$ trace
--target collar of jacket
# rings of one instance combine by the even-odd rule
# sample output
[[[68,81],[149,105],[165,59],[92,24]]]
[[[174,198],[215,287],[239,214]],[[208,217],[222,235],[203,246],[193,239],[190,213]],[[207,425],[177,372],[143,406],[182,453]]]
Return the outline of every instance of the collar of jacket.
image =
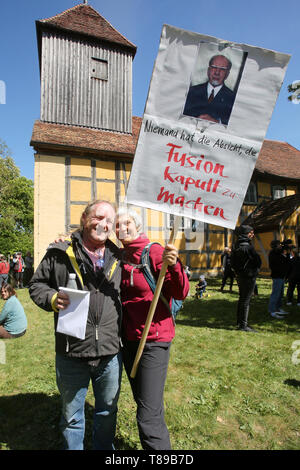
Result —
[[[251,244],[251,239],[246,235],[239,235],[238,237],[237,244],[241,246],[245,245],[244,246]]]
[[[84,288],[84,284],[82,276],[75,254],[73,246],[74,242],[79,244],[81,252],[85,254],[83,247],[81,232],[78,230],[73,232],[71,236],[63,241],[55,243],[50,244],[47,250],[52,249],[57,249],[62,251],[66,253],[69,258],[73,268],[78,277],[83,288]],[[110,240],[106,240],[105,247],[108,252],[110,256],[110,262],[106,268],[104,273],[109,281],[111,279],[117,267],[120,263],[121,259],[121,254],[120,249]],[[89,259],[87,254],[86,257]]]
[[[106,257],[108,258],[108,265],[105,261],[104,274],[107,279],[110,281],[117,267],[121,261],[121,251],[112,241],[108,239],[105,244]],[[73,267],[78,275],[83,285],[83,282],[80,271],[73,249],[73,245],[74,241],[79,245],[81,253],[88,259],[88,263],[90,260],[84,249],[81,232],[78,230],[72,234],[71,238],[69,241],[69,246],[66,251],[67,255],[68,255]]]

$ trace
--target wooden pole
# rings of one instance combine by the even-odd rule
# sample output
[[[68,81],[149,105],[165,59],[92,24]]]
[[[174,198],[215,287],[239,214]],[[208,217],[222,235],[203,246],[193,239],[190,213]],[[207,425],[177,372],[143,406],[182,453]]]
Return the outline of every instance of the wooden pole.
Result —
[[[143,352],[146,341],[151,324],[156,308],[159,298],[168,266],[167,262],[163,262],[163,263],[157,283],[153,298],[151,303],[145,325],[139,345],[130,375],[131,379],[135,377],[140,359]],[[174,223],[168,244],[173,244],[176,237],[180,218],[182,217],[175,216]]]

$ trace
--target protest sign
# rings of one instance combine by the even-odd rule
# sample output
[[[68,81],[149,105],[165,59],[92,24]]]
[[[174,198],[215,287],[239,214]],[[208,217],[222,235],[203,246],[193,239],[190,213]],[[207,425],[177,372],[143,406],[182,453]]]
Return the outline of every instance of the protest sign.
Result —
[[[126,197],[127,203],[234,229],[236,224],[240,211],[285,73],[290,56],[285,54],[252,46],[230,42],[164,25],[162,31],[159,50],[153,72]]]

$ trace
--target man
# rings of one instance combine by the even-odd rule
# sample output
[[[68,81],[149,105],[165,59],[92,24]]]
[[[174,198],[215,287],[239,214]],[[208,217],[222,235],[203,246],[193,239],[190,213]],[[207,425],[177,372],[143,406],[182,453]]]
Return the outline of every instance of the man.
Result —
[[[20,252],[16,252],[13,258],[13,267],[15,284],[15,288],[18,288],[22,289],[23,287],[24,266],[24,261],[22,257],[22,253]]]
[[[232,292],[232,290],[234,279],[234,273],[231,267],[231,250],[229,247],[225,247],[223,252],[221,256],[221,258],[223,273],[222,283],[220,291],[223,292],[227,279],[230,278],[230,292]]]
[[[87,206],[81,217],[80,229],[72,234],[71,239],[59,242],[51,245],[29,283],[30,296],[35,303],[46,311],[55,311],[55,327],[57,323],[59,310],[65,309],[69,304],[69,297],[59,291],[59,287],[67,285],[70,273],[75,273],[78,289],[90,291],[90,299],[85,339],[82,340],[56,332],[56,369],[57,383],[62,399],[62,414],[61,425],[65,449],[79,450],[83,449],[85,419],[84,414],[84,403],[90,380],[92,380],[95,402],[93,437],[94,448],[100,450],[112,450],[116,424],[117,404],[120,388],[121,373],[120,348],[121,313],[120,290],[121,270],[119,249],[108,239],[113,227],[115,211],[109,202],[96,200]]]
[[[28,286],[29,281],[31,278],[33,274],[33,257],[32,257],[30,252],[27,252],[24,260],[25,264],[24,275],[24,285],[27,286]]]
[[[271,250],[269,254],[269,267],[271,271],[272,283],[272,290],[270,298],[268,307],[270,315],[274,318],[278,319],[282,319],[287,313],[281,308],[282,304],[282,300],[284,292],[284,283],[289,271],[290,266],[290,262],[289,253],[287,247],[281,244],[279,240],[273,240],[270,245],[271,246]]]
[[[210,60],[207,72],[208,77],[208,81],[202,84],[191,86],[188,93],[183,114],[210,121],[227,125],[228,123],[235,97],[235,93],[227,87],[224,83],[228,76],[232,65],[229,59],[222,55],[215,55]]]
[[[261,265],[261,259],[255,250],[251,242],[254,236],[254,231],[251,226],[241,225],[236,231],[238,239],[231,255],[231,266],[236,275],[239,289],[239,297],[237,309],[237,323],[238,329],[247,332],[256,332],[248,324],[249,307],[252,294],[253,294],[256,282],[256,278],[259,272]]]

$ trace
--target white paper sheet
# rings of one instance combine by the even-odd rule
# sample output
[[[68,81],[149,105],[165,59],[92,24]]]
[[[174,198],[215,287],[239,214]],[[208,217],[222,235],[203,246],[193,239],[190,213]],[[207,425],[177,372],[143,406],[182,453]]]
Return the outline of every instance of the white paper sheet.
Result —
[[[81,339],[85,339],[85,334],[88,314],[89,306],[90,292],[86,291],[71,289],[63,287],[60,287],[59,290],[65,293],[69,296],[70,302],[69,306],[65,309],[59,311],[59,314],[57,326],[57,332],[61,333]]]

